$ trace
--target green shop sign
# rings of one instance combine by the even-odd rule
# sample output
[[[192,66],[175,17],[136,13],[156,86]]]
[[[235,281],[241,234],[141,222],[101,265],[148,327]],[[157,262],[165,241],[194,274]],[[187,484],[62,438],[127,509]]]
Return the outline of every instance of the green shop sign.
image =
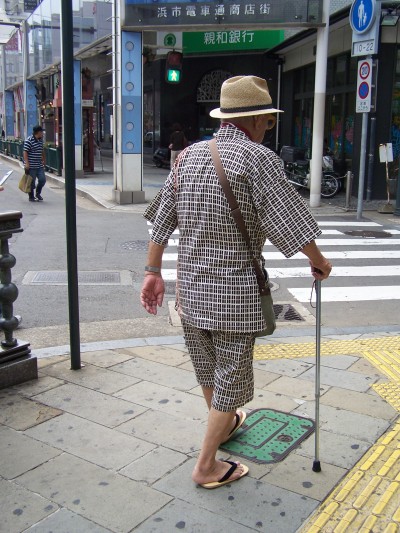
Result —
[[[220,30],[201,32],[183,32],[183,54],[203,52],[240,51],[247,50],[267,50],[281,43],[284,39],[284,30],[231,30]]]

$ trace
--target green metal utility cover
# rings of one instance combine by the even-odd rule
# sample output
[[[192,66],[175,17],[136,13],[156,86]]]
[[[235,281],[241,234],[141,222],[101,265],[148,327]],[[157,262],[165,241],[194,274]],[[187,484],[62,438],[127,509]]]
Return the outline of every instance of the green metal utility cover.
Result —
[[[245,422],[234,438],[221,446],[220,449],[260,464],[279,462],[283,459],[306,438],[314,431],[315,427],[314,421],[306,418],[271,409],[256,409],[248,415]]]

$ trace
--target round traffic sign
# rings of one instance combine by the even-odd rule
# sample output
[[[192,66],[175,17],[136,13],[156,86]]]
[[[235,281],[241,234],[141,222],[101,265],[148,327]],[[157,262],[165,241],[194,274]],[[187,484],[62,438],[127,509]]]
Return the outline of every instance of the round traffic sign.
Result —
[[[369,85],[368,83],[364,81],[359,85],[358,92],[360,98],[363,99],[367,98],[369,94]]]
[[[359,68],[359,72],[360,78],[365,80],[366,79],[369,77],[370,73],[370,66],[369,62],[365,62],[362,62]]]
[[[361,34],[369,30],[374,22],[375,18],[375,0],[354,0],[351,7],[349,20],[352,28],[355,33]]]

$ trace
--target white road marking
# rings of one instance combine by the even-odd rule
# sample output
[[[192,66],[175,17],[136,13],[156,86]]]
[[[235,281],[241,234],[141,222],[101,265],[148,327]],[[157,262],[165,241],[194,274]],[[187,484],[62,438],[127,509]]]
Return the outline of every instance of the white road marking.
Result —
[[[381,224],[373,222],[368,222],[346,221],[330,221],[318,220],[317,218],[317,222],[319,226],[326,226],[345,227],[343,226],[352,227],[366,227],[370,226],[371,227],[382,226]]]
[[[361,251],[354,251],[351,250],[347,251],[325,251],[323,255],[329,259],[351,259],[349,260],[358,259],[400,259],[400,250],[383,250],[379,251],[375,250]],[[300,252],[289,258],[287,258],[280,252],[265,252],[264,256],[268,265],[271,261],[280,260],[298,260],[300,259],[308,261],[305,255]],[[178,257],[178,253],[163,253],[163,263],[169,261],[177,261]]]
[[[343,238],[345,239],[316,239],[317,245],[321,248],[328,246],[396,246],[400,246],[400,239],[393,238],[381,239],[370,238],[360,239],[355,238],[353,239]],[[178,246],[179,239],[168,239],[168,246]],[[271,246],[273,245],[266,244],[266,246]]]
[[[334,267],[329,277],[381,277],[400,276],[400,265],[387,265],[383,266],[352,266]],[[270,279],[303,278],[311,278],[311,271],[310,267],[278,268],[273,268],[267,267]],[[176,280],[177,273],[176,269],[164,269],[163,267],[162,272],[163,278],[166,280]]]
[[[356,239],[358,238],[351,239],[346,238],[342,239],[316,239],[316,242],[319,247],[330,246],[396,246],[394,245],[400,246],[400,239],[392,238],[377,239],[373,238],[366,238]]]
[[[389,300],[396,300],[400,299],[400,285],[393,285],[391,286],[369,286],[347,287],[322,287],[322,293],[321,297],[323,302],[343,302]],[[301,302],[310,302],[311,287],[307,288],[292,288],[288,289],[295,299]]]

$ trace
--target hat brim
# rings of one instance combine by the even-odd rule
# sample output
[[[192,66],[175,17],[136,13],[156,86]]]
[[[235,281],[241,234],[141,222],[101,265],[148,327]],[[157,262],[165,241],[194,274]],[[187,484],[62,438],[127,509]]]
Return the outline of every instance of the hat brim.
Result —
[[[245,111],[228,113],[224,112],[221,112],[220,108],[217,108],[210,111],[210,116],[214,118],[218,118],[222,119],[227,118],[231,118],[249,116],[265,114],[281,113],[285,111],[273,108],[268,108],[259,110]]]

